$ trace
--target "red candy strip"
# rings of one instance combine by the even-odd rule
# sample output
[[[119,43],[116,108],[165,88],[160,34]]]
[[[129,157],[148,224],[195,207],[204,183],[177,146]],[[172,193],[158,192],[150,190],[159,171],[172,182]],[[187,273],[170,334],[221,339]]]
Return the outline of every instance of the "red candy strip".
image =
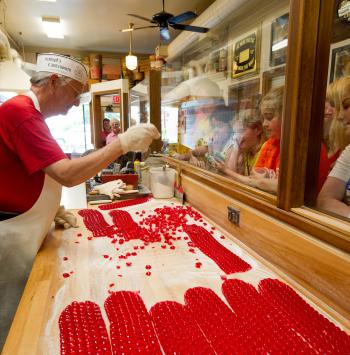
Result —
[[[229,280],[224,283],[222,288],[225,296],[232,308],[239,316],[244,325],[250,335],[254,340],[252,343],[255,349],[263,348],[265,352],[274,353],[314,353],[315,351],[306,343],[302,337],[294,331],[288,319],[282,318],[279,313],[274,311],[257,290],[251,285],[239,280]]]
[[[164,302],[159,302],[151,308],[150,312],[157,334],[163,349],[166,354],[215,354],[214,350],[195,321],[191,318],[191,314],[187,311],[184,306],[176,302],[166,301]]]
[[[136,292],[122,291],[114,293],[105,300],[105,309],[110,322],[110,334],[112,347],[114,354],[162,354],[160,346],[149,314],[141,297]]]
[[[59,318],[60,338],[60,347],[61,355],[86,354],[112,355],[111,347],[105,324],[98,305],[89,301],[84,302],[73,302],[64,309]]]
[[[184,225],[183,228],[190,238],[193,243],[206,255],[211,259],[227,274],[235,273],[240,272],[245,272],[251,269],[251,266],[246,262],[233,253],[227,249],[217,241],[214,238],[207,230],[202,227],[195,225]]]
[[[77,213],[83,217],[83,221],[86,227],[93,233],[94,237],[109,236],[113,234],[114,234],[114,227],[113,225],[109,225],[105,220],[103,216],[99,211],[95,210],[83,209],[85,210],[81,210]]]
[[[138,239],[147,242],[157,242],[161,240],[159,234],[156,239],[152,238],[150,234],[146,229],[141,227],[136,223],[134,221],[131,216],[127,211],[119,210],[114,210],[108,213],[112,216],[113,222],[118,231],[118,235],[126,241]]]
[[[100,205],[98,207],[99,209],[104,210],[108,210],[126,207],[135,205],[142,204],[150,200],[152,198],[150,197],[145,197],[141,198],[137,198],[124,201],[121,201],[108,204]]]
[[[186,290],[185,297],[186,304],[185,308],[191,313],[191,318],[197,323],[217,354],[238,354],[248,353],[245,341],[239,333],[240,329],[240,325],[237,318],[229,307],[210,289],[199,287]]]
[[[291,288],[278,280],[268,279],[260,281],[259,290],[263,297],[269,304],[271,309],[274,309],[274,312],[279,314],[279,317],[286,319],[296,332],[299,332],[308,344],[319,353],[341,354],[350,353],[350,337],[343,331],[314,309],[307,303]]]
[[[251,340],[250,345],[252,351],[257,350],[266,353],[291,353],[295,354],[304,353],[318,353],[344,354],[346,349],[349,349],[349,338],[345,333],[341,331],[333,324],[324,318],[329,327],[336,331],[330,334],[329,329],[325,329],[310,321],[309,309],[318,316],[322,317],[305,302],[292,290],[284,284],[276,280],[264,280],[259,284],[260,293],[251,285],[239,280],[229,280],[224,282],[222,289],[224,295],[230,305],[238,316],[240,326],[246,337]],[[277,300],[286,299],[285,294],[292,294],[291,298],[288,297],[288,302],[282,306],[277,304]],[[270,288],[271,287],[280,290],[273,295]],[[303,315],[298,320],[293,313]],[[329,341],[324,340],[326,330]],[[285,312],[289,307],[290,313]]]

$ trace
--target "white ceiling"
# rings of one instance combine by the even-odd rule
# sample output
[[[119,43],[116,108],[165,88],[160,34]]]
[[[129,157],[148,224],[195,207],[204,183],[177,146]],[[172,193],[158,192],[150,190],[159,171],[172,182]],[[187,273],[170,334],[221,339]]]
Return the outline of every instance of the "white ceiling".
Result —
[[[147,26],[148,22],[125,15],[129,13],[137,14],[149,18],[154,14],[162,10],[162,0],[58,0],[54,2],[45,2],[37,0],[0,0],[0,4],[6,11],[0,14],[0,19],[6,30],[18,43],[22,43],[26,46],[57,48],[64,48],[91,51],[127,52],[129,47],[129,34],[118,31],[123,28],[127,28],[129,22],[133,22],[136,26]],[[157,27],[135,31],[133,39],[133,51],[137,53],[152,53],[159,42],[159,31]],[[215,0],[165,0],[165,11],[175,15],[190,10],[199,14]],[[59,16],[65,28],[65,36],[64,40],[47,38],[42,29],[41,16]],[[173,39],[181,31],[175,31],[171,33]]]

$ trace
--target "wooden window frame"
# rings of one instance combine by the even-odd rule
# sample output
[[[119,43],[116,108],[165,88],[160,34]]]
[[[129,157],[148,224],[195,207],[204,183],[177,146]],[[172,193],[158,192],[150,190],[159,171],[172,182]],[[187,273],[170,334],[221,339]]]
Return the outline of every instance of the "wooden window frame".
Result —
[[[246,186],[219,175],[170,158],[165,158],[169,163],[177,168],[180,176],[182,171],[189,176],[271,216],[289,224],[324,241],[345,251],[350,252],[350,234],[347,222],[343,222],[323,213],[307,208],[304,204],[311,205],[316,201],[315,181],[317,181],[318,163],[314,157],[319,156],[322,137],[322,121],[327,84],[328,62],[333,22],[333,17],[328,14],[334,14],[335,0],[291,0],[289,16],[289,41],[286,69],[286,77],[281,146],[281,164],[277,197]]]

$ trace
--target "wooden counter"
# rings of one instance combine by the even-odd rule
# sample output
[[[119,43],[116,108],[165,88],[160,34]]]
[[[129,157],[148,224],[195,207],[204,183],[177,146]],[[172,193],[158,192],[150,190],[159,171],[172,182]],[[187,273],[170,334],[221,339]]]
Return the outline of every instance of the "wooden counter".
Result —
[[[153,246],[146,252],[132,259],[133,267],[128,268],[117,259],[117,255],[107,255],[114,260],[109,261],[101,252],[105,250],[102,244],[107,241],[86,238],[92,235],[84,226],[82,218],[78,216],[79,229],[55,230],[47,236],[35,260],[32,270],[3,350],[3,355],[26,354],[59,354],[59,340],[58,317],[65,306],[74,300],[82,301],[91,300],[97,303],[102,310],[104,299],[109,296],[109,291],[114,291],[122,289],[135,290],[142,290],[147,309],[157,300],[172,299],[179,302],[183,302],[183,293],[185,288],[194,284],[212,288],[217,293],[221,292],[213,273],[214,267],[211,262],[202,261],[199,256],[188,253],[183,257],[180,246],[174,253],[169,251],[164,255],[162,249]],[[238,251],[239,255],[252,260],[260,277],[274,277],[284,281],[303,294],[318,310],[337,323],[350,334],[350,322],[324,302],[322,295],[315,295],[250,249],[239,240],[222,230],[215,233],[223,234],[226,238],[222,243],[227,247]],[[124,276],[119,278],[115,275],[109,279],[110,271],[102,277],[101,265],[111,271],[115,261],[122,266],[119,272]],[[162,275],[162,265],[167,262],[171,267],[170,275],[182,274],[185,280],[172,278],[166,273]],[[204,264],[201,270],[193,269],[189,275],[185,274],[187,268],[194,263],[194,256]],[[151,278],[144,277],[144,266],[147,262],[153,265]],[[142,207],[134,206],[128,209],[133,212],[156,207],[149,202]],[[63,272],[75,272],[68,278],[63,278]],[[108,283],[114,280],[116,286],[108,288]],[[251,273],[250,279],[253,284],[256,277]],[[234,276],[244,279],[241,273]],[[63,257],[68,257],[68,261],[63,261]],[[215,223],[209,220],[212,225],[218,227]],[[182,262],[178,263],[180,256]]]

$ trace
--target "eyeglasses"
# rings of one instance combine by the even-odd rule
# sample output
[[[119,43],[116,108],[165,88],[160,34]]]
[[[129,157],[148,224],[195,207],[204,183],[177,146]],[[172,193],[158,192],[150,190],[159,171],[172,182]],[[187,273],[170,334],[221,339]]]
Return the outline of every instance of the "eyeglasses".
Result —
[[[75,100],[79,100],[79,104],[81,105],[88,104],[91,102],[91,93],[89,92],[84,92],[84,85],[82,88],[81,92],[72,85],[71,85],[69,81],[65,82],[75,91],[76,95]]]
[[[81,91],[80,91],[77,89],[71,84],[69,83],[71,82],[67,81],[65,83],[72,88],[75,92],[77,94],[75,98],[76,100],[79,99],[80,101],[80,97],[83,93],[83,88],[84,90],[83,86]]]

